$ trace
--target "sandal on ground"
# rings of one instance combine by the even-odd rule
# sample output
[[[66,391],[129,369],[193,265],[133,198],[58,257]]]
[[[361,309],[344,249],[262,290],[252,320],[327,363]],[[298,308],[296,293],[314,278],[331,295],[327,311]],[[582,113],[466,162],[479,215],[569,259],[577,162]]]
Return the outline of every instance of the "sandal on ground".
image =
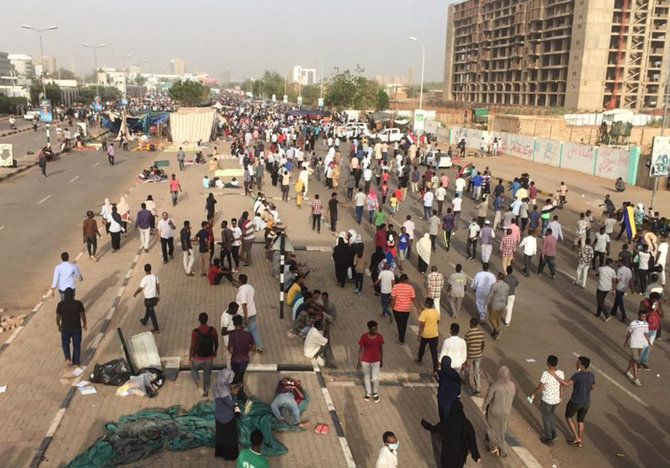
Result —
[[[582,441],[580,440],[574,440],[570,443],[573,445],[580,448],[582,447]]]

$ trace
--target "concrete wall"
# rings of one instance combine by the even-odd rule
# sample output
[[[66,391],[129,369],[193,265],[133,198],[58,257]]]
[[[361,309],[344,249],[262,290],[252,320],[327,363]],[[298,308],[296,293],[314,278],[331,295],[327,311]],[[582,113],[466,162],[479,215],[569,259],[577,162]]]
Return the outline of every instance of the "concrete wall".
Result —
[[[525,135],[502,132],[490,132],[474,129],[454,127],[447,129],[443,129],[437,134],[441,144],[455,146],[463,137],[466,142],[466,146],[472,150],[478,151],[482,137],[490,144],[496,136],[500,143],[500,151],[505,154],[529,161],[572,170],[613,180],[621,177],[629,184],[636,184],[640,157],[640,149],[637,145],[627,149],[586,145],[545,138],[536,138]]]

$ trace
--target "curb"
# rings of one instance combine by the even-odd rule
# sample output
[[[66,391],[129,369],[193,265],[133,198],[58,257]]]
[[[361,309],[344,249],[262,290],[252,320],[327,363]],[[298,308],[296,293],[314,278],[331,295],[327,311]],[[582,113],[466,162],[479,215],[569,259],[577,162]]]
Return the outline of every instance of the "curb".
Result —
[[[250,364],[245,371],[250,372],[256,372],[260,373],[265,372],[314,372],[314,366],[310,364]],[[225,364],[217,364],[212,366],[212,370],[220,371],[229,367]],[[179,370],[181,372],[186,371],[190,371],[191,367],[186,365],[180,365]]]
[[[19,133],[25,132],[31,130],[31,129],[29,126],[28,128],[13,130],[10,131],[5,133],[0,134],[0,137],[3,137]]]
[[[21,173],[26,171],[38,165],[37,161],[34,161],[25,166],[22,167],[13,172],[0,176],[0,182],[1,182]]]

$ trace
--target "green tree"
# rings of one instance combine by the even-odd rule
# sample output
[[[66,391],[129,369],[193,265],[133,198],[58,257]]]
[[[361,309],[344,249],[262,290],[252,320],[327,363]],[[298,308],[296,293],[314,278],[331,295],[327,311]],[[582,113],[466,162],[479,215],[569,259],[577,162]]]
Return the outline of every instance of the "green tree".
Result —
[[[303,105],[307,107],[316,107],[318,104],[318,100],[320,96],[320,85],[307,85],[302,87]]]
[[[377,91],[375,106],[375,111],[382,111],[388,109],[390,101],[387,91],[380,87]]]
[[[97,91],[99,95],[102,102],[113,101],[118,101],[121,97],[121,93],[116,87],[112,86],[99,86]],[[96,96],[96,88],[93,84],[88,86],[84,86],[79,89],[79,98],[82,102],[87,103],[93,102]]]
[[[25,106],[27,103],[27,99],[24,97],[9,97],[3,94],[0,94],[0,113],[5,114],[17,114],[17,106]]]
[[[52,105],[59,105],[61,102],[61,87],[54,83],[47,83],[46,86],[46,98],[51,100]],[[42,83],[37,82],[30,85],[30,92],[31,102],[36,105],[40,104],[39,103],[40,94],[43,92]]]
[[[327,92],[325,98],[325,105],[329,107],[334,107],[339,110],[350,108],[361,110],[372,109],[379,110],[383,110],[388,107],[389,99],[384,89],[377,83],[363,76],[364,69],[360,67],[356,67],[355,74],[347,70],[341,72],[337,72],[332,75],[327,84]]]
[[[272,71],[265,71],[260,81],[260,86],[261,94],[270,98],[273,94],[279,99],[284,93],[285,84],[285,80],[279,73]]]
[[[193,106],[204,103],[209,96],[210,90],[205,86],[197,82],[189,80],[176,80],[171,86],[169,90],[169,96],[183,106]]]
[[[75,79],[77,78],[75,74],[75,73],[70,70],[60,67],[57,72],[56,75],[59,79]]]

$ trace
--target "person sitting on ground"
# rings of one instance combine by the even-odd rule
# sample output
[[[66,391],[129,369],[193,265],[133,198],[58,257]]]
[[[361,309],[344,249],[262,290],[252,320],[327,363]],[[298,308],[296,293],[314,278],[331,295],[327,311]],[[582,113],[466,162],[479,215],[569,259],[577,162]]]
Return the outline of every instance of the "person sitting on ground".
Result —
[[[211,187],[211,183],[210,180],[206,174],[202,180],[202,187],[207,189]]]
[[[219,258],[213,258],[213,264],[209,268],[207,275],[210,285],[216,285],[220,284],[221,279],[224,277],[234,284],[236,280],[235,281],[230,271],[226,269],[221,267]]]
[[[325,335],[323,329],[324,325],[322,321],[316,321],[305,337],[303,348],[303,353],[305,357],[316,360],[318,365],[324,365],[329,368],[336,368],[332,354],[332,350],[330,346],[329,340]]]
[[[271,405],[271,409],[275,417],[280,421],[290,425],[299,425],[306,427],[308,423],[301,424],[301,412],[299,406],[302,401],[307,398],[299,380],[294,379],[289,376],[280,380],[276,389],[276,395]]]
[[[625,191],[625,184],[622,178],[620,177],[618,177],[614,184],[617,192],[621,192]]]

